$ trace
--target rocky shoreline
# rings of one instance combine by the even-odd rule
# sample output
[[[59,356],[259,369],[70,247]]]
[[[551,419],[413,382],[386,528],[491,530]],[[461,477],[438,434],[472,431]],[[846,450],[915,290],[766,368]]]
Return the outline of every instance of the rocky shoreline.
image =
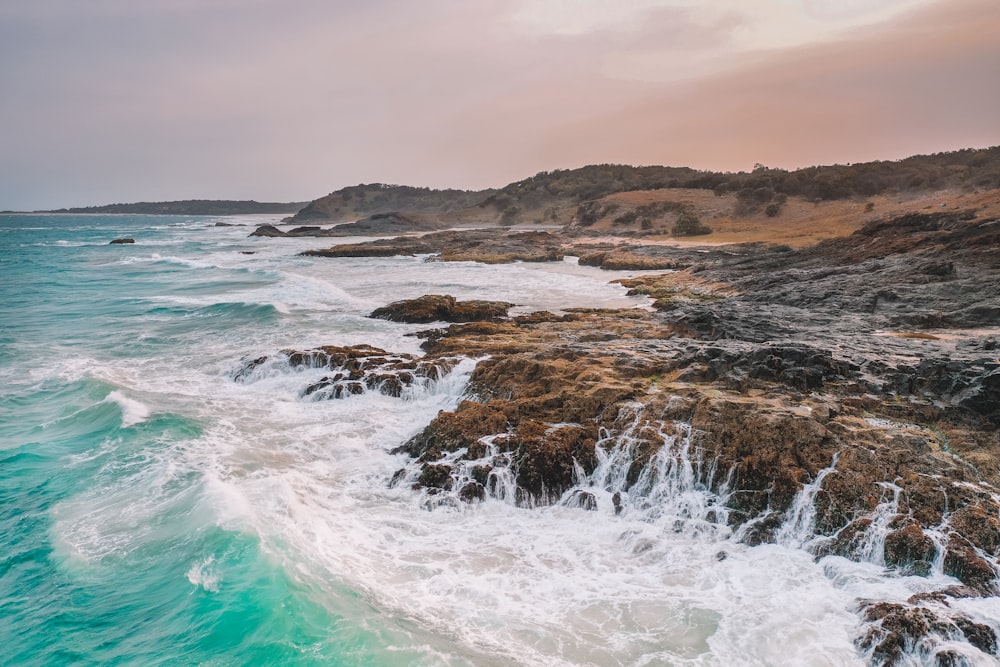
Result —
[[[325,362],[353,382],[372,388],[385,386],[386,373],[428,378],[464,357],[479,358],[465,399],[454,412],[442,412],[418,435],[395,450],[414,460],[391,481],[423,489],[431,502],[476,502],[490,495],[512,497],[525,506],[563,502],[587,510],[620,512],[649,501],[653,487],[685,469],[684,484],[713,492],[716,504],[691,510],[689,519],[750,544],[793,541],[820,557],[831,554],[878,564],[901,575],[949,574],[962,583],[901,604],[859,601],[866,628],[857,645],[878,664],[895,664],[916,645],[933,648],[949,639],[967,641],[989,656],[998,654],[995,631],[950,609],[949,598],[1000,595],[1000,221],[969,212],[918,213],[871,222],[852,235],[798,250],[763,244],[684,248],[656,245],[587,244],[546,232],[444,232],[308,252],[329,257],[423,254],[440,261],[552,261],[576,254],[582,263],[613,269],[674,270],[619,281],[631,290],[653,298],[652,310],[577,310],[506,317],[505,303],[463,319],[434,314],[434,307],[456,305],[441,295],[391,305],[395,320],[464,322],[422,333],[424,358],[386,360],[383,350],[349,352],[344,359]],[[614,450],[629,458],[620,479],[568,494]],[[941,648],[937,664],[950,664]]]

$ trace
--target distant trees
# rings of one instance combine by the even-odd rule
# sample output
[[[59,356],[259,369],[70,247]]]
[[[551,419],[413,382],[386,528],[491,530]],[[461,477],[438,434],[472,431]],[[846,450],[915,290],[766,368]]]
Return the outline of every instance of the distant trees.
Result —
[[[508,206],[503,212],[500,219],[499,224],[505,226],[512,226],[516,224],[520,209],[515,206]]]
[[[691,213],[682,213],[679,217],[674,227],[672,232],[674,236],[697,236],[710,234],[712,232],[711,228],[703,224],[697,216]]]

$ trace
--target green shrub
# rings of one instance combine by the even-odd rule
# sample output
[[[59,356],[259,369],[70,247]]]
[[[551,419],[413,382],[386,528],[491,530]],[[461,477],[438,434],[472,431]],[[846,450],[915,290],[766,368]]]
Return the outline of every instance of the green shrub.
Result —
[[[673,229],[673,236],[697,236],[710,234],[712,230],[701,222],[698,217],[690,213],[684,213],[679,218]]]

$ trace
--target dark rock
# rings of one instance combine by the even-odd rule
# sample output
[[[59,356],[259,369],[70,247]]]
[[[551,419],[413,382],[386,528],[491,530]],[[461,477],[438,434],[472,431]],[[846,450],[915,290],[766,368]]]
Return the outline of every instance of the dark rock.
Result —
[[[947,545],[943,568],[945,573],[955,577],[968,587],[986,594],[997,594],[997,573],[993,566],[978,554],[971,543],[961,535],[953,534]]]
[[[436,321],[455,322],[496,321],[506,318],[507,312],[514,304],[505,302],[477,300],[459,301],[448,295],[426,295],[413,299],[398,301],[377,309],[371,313],[369,317],[399,322],[416,323],[427,323]]]
[[[406,476],[407,472],[405,468],[401,468],[395,472],[390,480],[389,485],[390,488],[396,487]]]
[[[870,626],[858,642],[859,647],[870,651],[874,664],[889,666],[897,665],[920,643],[933,643],[949,638],[963,639],[989,655],[996,655],[996,634],[989,626],[973,622],[967,617],[958,614],[947,616],[925,607],[917,607],[900,604],[882,602],[878,603],[865,603],[862,608],[864,619]]]
[[[122,238],[117,238],[109,242],[109,244],[135,244],[135,239],[128,237]]]
[[[596,511],[598,508],[597,500],[593,494],[589,492],[580,490],[575,490],[566,501],[567,506],[574,507],[590,511]]]
[[[418,239],[403,237],[353,244],[335,246],[328,249],[307,251],[301,254],[312,256],[342,257],[383,256],[402,256],[437,253],[432,259],[436,261],[474,261],[486,263],[506,263],[518,261],[533,262],[560,261],[563,256],[560,239],[545,232],[512,232],[502,229],[481,229],[483,230],[444,231],[425,234]],[[323,232],[324,236],[344,235],[350,225],[343,225]],[[350,233],[357,234],[362,230],[355,229]],[[395,233],[390,230],[379,233]]]
[[[443,453],[471,447],[483,437],[505,432],[507,428],[507,415],[495,406],[464,400],[454,412],[442,412],[420,433],[402,446],[396,449],[393,453],[407,453],[412,456],[426,460],[439,458]]]
[[[933,561],[936,554],[936,547],[933,540],[928,536],[924,534],[919,525],[912,523],[903,528],[890,532],[885,538],[884,556],[886,563],[905,569],[914,567],[920,571],[915,573],[926,573],[929,569],[928,564]]]
[[[339,399],[369,391],[375,391],[389,396],[400,397],[405,388],[412,386],[419,379],[438,380],[453,368],[457,360],[452,358],[419,359],[409,354],[391,354],[381,349],[365,345],[352,346],[327,346],[310,350],[283,350],[273,358],[285,361],[291,367],[325,368],[334,372],[308,385],[300,392],[303,397]],[[232,376],[236,382],[249,382],[253,380],[255,370],[270,360],[271,356],[265,355],[251,359],[245,359]]]
[[[783,515],[777,512],[770,512],[744,525],[741,537],[743,542],[751,546],[774,542],[776,536],[784,521]]]
[[[451,475],[451,469],[448,465],[424,464],[417,482],[418,486],[430,487],[447,490],[451,489],[453,482]]]
[[[1000,427],[1000,367],[985,373],[972,381],[964,388],[958,392],[955,401],[961,406],[983,415],[995,425]],[[954,379],[951,386],[958,384]]]
[[[273,225],[260,225],[256,230],[249,235],[252,237],[284,237],[288,235],[284,232]]]
[[[564,426],[556,429],[545,423],[529,420],[520,422],[513,435],[502,438],[505,446],[514,451],[514,465],[518,487],[526,493],[532,504],[536,502],[550,503],[574,484],[574,459],[586,469],[592,469],[595,463],[594,445],[596,441],[596,429],[580,426]]]
[[[459,493],[460,499],[466,502],[482,501],[485,497],[485,488],[482,484],[475,482],[464,484]]]
[[[493,466],[489,466],[477,465],[472,468],[471,475],[474,481],[485,488],[489,480],[489,476],[493,469]]]

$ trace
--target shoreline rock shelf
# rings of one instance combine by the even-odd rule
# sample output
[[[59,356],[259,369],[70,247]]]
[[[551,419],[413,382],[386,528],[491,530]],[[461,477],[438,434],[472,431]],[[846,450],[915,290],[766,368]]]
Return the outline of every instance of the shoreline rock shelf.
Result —
[[[905,605],[862,603],[865,632],[858,645],[891,665],[906,643],[926,639],[942,628],[995,656],[995,631],[947,608],[948,597],[1000,596],[1000,223],[960,212],[919,214],[869,224],[852,235],[799,250],[759,243],[702,250],[652,245],[628,251],[674,272],[619,281],[656,301],[653,310],[574,309],[559,315],[542,312],[506,318],[510,304],[485,302],[460,315],[464,304],[446,296],[430,295],[378,309],[371,315],[416,322],[455,320],[450,326],[419,332],[426,355],[418,360],[369,350],[356,373],[382,373],[384,369],[450,368],[458,358],[480,359],[470,379],[465,400],[454,410],[441,412],[421,432],[393,451],[411,460],[391,481],[425,490],[428,504],[477,502],[490,495],[526,506],[560,503],[586,511],[622,513],[679,498],[678,490],[701,493],[704,505],[678,510],[703,530],[729,535],[749,544],[777,542],[800,546],[818,557],[831,554],[873,562],[905,575],[948,574],[962,583]],[[558,237],[543,233],[519,238],[469,232],[475,252],[495,257],[506,253],[482,245],[516,241],[559,252]],[[463,254],[451,244],[465,232],[418,240],[444,255]],[[403,248],[399,239],[354,247]],[[609,460],[617,460],[618,472],[608,477]]]

